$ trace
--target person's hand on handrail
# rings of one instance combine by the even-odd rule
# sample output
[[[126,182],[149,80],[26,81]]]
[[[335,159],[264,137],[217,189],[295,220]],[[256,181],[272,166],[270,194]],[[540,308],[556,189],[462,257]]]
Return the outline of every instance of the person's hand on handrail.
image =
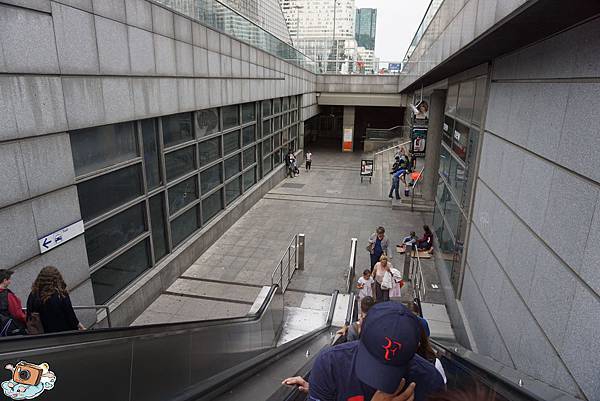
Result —
[[[299,376],[287,378],[281,382],[283,383],[281,384],[293,386],[297,386],[299,391],[304,393],[308,393],[309,391],[309,384],[304,378],[300,376]]]

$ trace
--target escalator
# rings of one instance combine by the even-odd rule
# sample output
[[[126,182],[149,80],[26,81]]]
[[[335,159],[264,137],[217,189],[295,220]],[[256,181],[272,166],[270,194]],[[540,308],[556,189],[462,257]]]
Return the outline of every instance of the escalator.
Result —
[[[230,389],[242,387],[254,383],[251,398],[235,396],[231,399],[266,399],[279,388],[283,372],[295,372],[308,362],[322,348],[331,342],[331,326],[337,294],[333,293],[327,322],[321,327],[278,347],[276,345],[283,326],[284,310],[283,298],[276,285],[271,288],[257,311],[249,316],[237,318],[107,329],[84,332],[54,334],[17,338],[6,338],[0,342],[0,362],[3,366],[26,362],[38,365],[48,363],[48,369],[56,378],[52,388],[45,390],[39,399],[51,401],[83,400],[88,401],[185,401],[213,399],[220,396],[226,400]],[[6,369],[0,378],[16,390],[20,386],[9,382],[12,372]],[[36,381],[35,366],[27,377],[23,376],[16,383]],[[48,372],[38,372],[48,377]],[[262,376],[258,382],[257,374]]]

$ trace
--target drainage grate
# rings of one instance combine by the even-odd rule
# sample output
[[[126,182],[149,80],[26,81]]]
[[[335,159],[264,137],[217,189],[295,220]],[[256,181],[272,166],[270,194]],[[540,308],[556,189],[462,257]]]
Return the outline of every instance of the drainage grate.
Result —
[[[297,189],[302,188],[306,185],[305,184],[291,183],[285,183],[280,187],[291,188],[295,188]]]

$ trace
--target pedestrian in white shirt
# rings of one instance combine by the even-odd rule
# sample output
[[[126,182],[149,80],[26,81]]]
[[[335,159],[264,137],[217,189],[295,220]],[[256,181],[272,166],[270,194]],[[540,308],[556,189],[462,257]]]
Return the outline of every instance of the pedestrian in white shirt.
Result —
[[[359,304],[364,297],[368,296],[372,297],[373,293],[372,286],[374,281],[373,280],[370,269],[365,269],[362,276],[358,280],[357,284],[357,288],[360,290],[358,296],[358,300]]]

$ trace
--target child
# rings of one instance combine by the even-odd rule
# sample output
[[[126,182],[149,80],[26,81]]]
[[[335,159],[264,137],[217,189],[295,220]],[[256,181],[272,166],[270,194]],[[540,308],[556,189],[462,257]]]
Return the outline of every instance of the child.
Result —
[[[358,278],[357,288],[360,290],[358,296],[358,301],[362,300],[363,298],[368,296],[371,297],[373,296],[372,286],[374,282],[373,278],[371,277],[371,273],[370,269],[364,269],[362,277]]]

